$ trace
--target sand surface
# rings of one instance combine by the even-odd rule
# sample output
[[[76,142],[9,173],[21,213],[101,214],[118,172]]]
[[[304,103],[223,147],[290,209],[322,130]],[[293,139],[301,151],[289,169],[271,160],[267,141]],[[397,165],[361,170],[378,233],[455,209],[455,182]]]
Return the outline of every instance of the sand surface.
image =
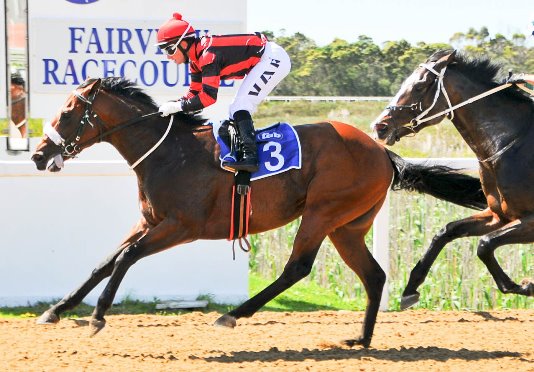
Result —
[[[478,371],[534,371],[534,310],[475,312],[437,312],[416,310],[403,312],[380,313],[370,349],[349,348],[340,342],[359,334],[363,312],[329,311],[298,313],[259,312],[252,318],[238,320],[237,328],[229,329],[212,326],[220,314],[195,312],[179,316],[145,315],[119,315],[107,317],[107,326],[93,338],[88,337],[89,329],[69,319],[63,319],[56,325],[35,325],[35,319],[0,319],[0,371],[236,371],[460,371],[465,372]]]

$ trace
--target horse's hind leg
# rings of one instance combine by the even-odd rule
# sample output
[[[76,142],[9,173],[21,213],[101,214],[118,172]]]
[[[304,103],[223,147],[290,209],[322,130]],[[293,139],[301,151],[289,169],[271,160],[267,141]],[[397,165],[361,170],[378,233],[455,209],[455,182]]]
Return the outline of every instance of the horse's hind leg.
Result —
[[[303,216],[301,224],[297,233],[291,255],[280,277],[262,291],[233,310],[219,318],[214,325],[229,327],[234,327],[236,324],[236,319],[243,317],[250,317],[268,302],[309,274],[311,270],[318,251],[322,242],[327,234],[321,232],[319,226],[324,225],[324,221],[310,213],[309,217]]]
[[[407,309],[417,303],[419,299],[419,293],[417,289],[425,280],[432,265],[445,245],[454,240],[461,237],[474,236],[479,236],[495,229],[499,226],[500,222],[495,222],[498,224],[491,224],[493,216],[489,209],[467,218],[449,223],[435,235],[429,247],[423,256],[412,270],[407,284],[403,292],[401,300],[401,310]]]
[[[132,231],[128,238],[124,241],[114,253],[109,256],[99,265],[93,270],[90,276],[82,285],[72,292],[68,294],[39,317],[37,321],[38,324],[50,324],[59,322],[60,318],[60,314],[77,306],[91,290],[95,288],[103,279],[111,275],[115,261],[125,248],[141,237],[143,232],[139,223]]]
[[[494,279],[500,291],[504,293],[512,293],[527,296],[534,296],[534,282],[530,279],[526,279],[519,285],[514,282],[501,268],[494,255],[494,251],[499,247],[508,244],[530,243],[534,241],[534,216],[514,221],[482,237],[477,248],[477,255],[486,266]]]
[[[386,279],[386,275],[380,266],[375,260],[365,245],[364,237],[369,227],[357,226],[357,220],[352,225],[348,224],[342,227],[336,229],[333,233],[329,234],[330,239],[347,265],[357,274],[365,288],[368,297],[366,310],[362,328],[362,332],[359,338],[346,340],[345,343],[350,346],[358,344],[369,347],[373,333],[382,294],[383,287]]]

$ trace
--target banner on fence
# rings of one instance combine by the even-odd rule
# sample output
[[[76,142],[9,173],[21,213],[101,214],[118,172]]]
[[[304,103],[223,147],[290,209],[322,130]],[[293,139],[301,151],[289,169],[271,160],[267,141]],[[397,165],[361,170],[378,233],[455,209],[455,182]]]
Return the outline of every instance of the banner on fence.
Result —
[[[245,32],[246,26],[246,0],[235,0],[225,1],[225,6],[221,8],[219,0],[205,0],[201,2],[157,0],[138,0],[126,2],[122,0],[90,1],[60,0],[29,0],[29,34],[31,97],[31,116],[46,118],[52,117],[64,101],[67,94],[88,77],[124,76],[134,81],[159,103],[179,98],[187,91],[190,78],[187,65],[177,65],[171,61],[155,46],[158,27],[176,12],[180,13],[201,33],[221,34]],[[227,107],[236,90],[236,83],[232,81],[221,85],[218,102],[206,112],[223,117],[227,116]]]

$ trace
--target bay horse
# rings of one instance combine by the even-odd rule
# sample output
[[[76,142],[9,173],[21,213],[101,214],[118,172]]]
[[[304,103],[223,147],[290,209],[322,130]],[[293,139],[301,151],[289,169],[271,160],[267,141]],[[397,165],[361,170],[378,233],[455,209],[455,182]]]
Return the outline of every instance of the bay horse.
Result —
[[[24,82],[21,77],[13,77],[12,75],[10,93],[11,97],[11,110],[10,125],[17,129],[21,137],[26,137],[27,129],[26,106],[26,96]]]
[[[38,170],[45,170],[60,171],[56,156],[69,159],[96,142],[106,141],[115,147],[133,169],[138,181],[141,218],[118,249],[93,270],[89,278],[77,288],[41,315],[37,323],[56,323],[63,312],[76,306],[104,278],[111,277],[98,300],[90,322],[92,336],[105,326],[104,315],[111,305],[119,285],[130,266],[142,258],[180,244],[200,239],[225,239],[229,234],[231,195],[234,175],[220,168],[219,149],[210,127],[201,116],[178,113],[171,117],[175,124],[157,114],[157,106],[149,96],[131,82],[122,78],[87,79],[72,92],[47,129],[32,158]],[[385,278],[384,272],[367,249],[364,239],[390,188],[416,190],[474,208],[482,208],[484,202],[479,179],[459,173],[447,168],[411,164],[384,148],[363,132],[344,123],[326,122],[317,124],[300,125],[295,128],[301,140],[303,165],[301,170],[294,170],[252,182],[252,202],[253,212],[250,218],[250,233],[258,233],[282,226],[302,215],[302,220],[294,241],[293,250],[280,277],[258,294],[218,319],[216,325],[234,327],[238,318],[251,316],[270,300],[309,274],[322,241],[328,236],[345,262],[361,279],[368,297],[362,332],[359,337],[345,341],[347,345],[370,345]],[[158,141],[159,147],[146,156]],[[169,134],[162,142],[164,132]]]
[[[439,253],[447,243],[460,237],[481,236],[477,249],[477,254],[489,271],[501,292],[534,297],[534,284],[532,279],[524,279],[519,286],[502,270],[493,253],[498,247],[509,244],[534,242],[534,151],[534,101],[512,84],[498,82],[500,67],[486,58],[470,59],[451,50],[435,52],[407,78],[392,101],[372,124],[377,139],[388,145],[392,145],[406,135],[415,134],[424,128],[439,123],[447,116],[477,157],[479,165],[479,172],[487,204],[484,210],[470,217],[449,223],[434,237],[424,256],[413,269],[402,297],[401,307],[406,308],[416,303],[419,298],[418,287],[422,284]]]

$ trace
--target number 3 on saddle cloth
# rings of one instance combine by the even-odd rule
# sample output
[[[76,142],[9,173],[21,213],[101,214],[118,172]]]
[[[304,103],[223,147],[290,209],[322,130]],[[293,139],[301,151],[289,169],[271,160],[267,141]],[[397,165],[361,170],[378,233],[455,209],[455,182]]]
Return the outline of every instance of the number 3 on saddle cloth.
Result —
[[[286,123],[277,123],[268,127],[256,130],[256,141],[258,150],[259,170],[251,175],[251,181],[271,176],[293,169],[301,169],[301,153],[300,142],[297,134],[293,127]],[[238,157],[235,135],[235,129],[232,123],[224,120],[221,124],[212,124],[214,135],[220,147],[220,158],[221,168],[233,172],[233,170],[222,166],[223,162],[235,162]]]
[[[229,240],[239,239],[246,236],[248,232],[248,218],[250,214],[250,195],[249,182],[278,174],[293,169],[301,169],[301,149],[298,135],[293,127],[286,123],[277,123],[268,127],[256,130],[256,140],[258,151],[259,169],[256,173],[240,172],[236,173],[234,189],[232,197],[232,205]],[[222,164],[226,162],[235,162],[238,157],[239,146],[234,123],[227,121],[212,123],[214,135],[220,147],[220,160],[221,168],[234,173],[233,169],[225,168]],[[242,246],[240,241],[241,248],[246,251]]]

